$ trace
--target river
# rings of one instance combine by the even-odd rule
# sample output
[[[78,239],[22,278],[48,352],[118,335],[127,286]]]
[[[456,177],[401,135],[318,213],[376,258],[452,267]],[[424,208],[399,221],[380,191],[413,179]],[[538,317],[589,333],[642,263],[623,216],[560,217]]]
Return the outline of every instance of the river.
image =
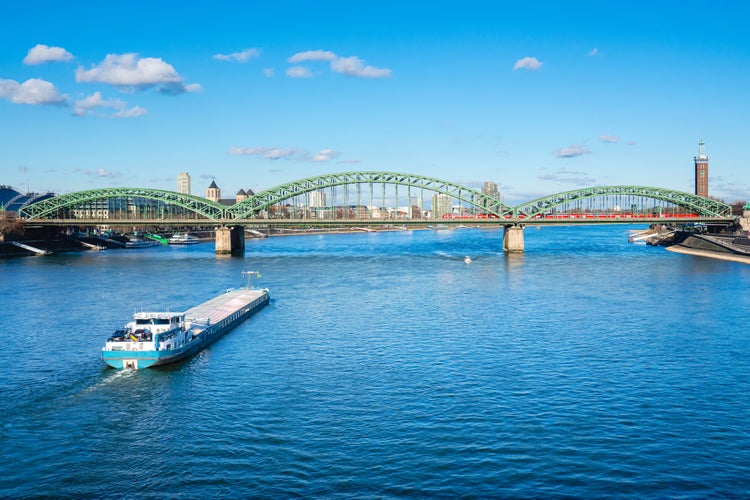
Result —
[[[211,497],[415,498],[434,497],[750,497],[750,330],[748,326],[750,265],[678,254],[627,242],[627,226],[526,228],[524,255],[504,255],[501,230],[409,231],[282,237],[248,241],[244,257],[216,258],[212,242],[191,246],[79,253],[0,260],[2,350],[0,360],[0,497],[206,498]],[[107,337],[137,310],[187,309],[241,283],[243,269],[262,272],[253,284],[271,289],[272,303],[202,353],[180,364],[135,372],[107,369],[99,352]]]

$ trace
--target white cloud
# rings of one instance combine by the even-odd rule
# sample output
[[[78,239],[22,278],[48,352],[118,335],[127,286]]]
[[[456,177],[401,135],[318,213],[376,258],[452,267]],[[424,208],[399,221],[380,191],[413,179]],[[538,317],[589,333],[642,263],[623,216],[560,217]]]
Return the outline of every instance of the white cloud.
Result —
[[[29,50],[23,61],[24,64],[29,65],[38,65],[46,62],[57,61],[64,62],[73,59],[73,55],[62,47],[52,47],[42,44],[38,44]]]
[[[559,158],[569,158],[576,157],[591,153],[591,151],[581,145],[572,145],[566,148],[562,148],[555,151],[555,156]]]
[[[325,149],[319,151],[312,156],[311,161],[316,162],[324,162],[329,161],[338,156],[339,153],[337,151],[329,149]]]
[[[107,178],[114,178],[119,177],[123,174],[120,173],[107,171],[107,170],[103,168],[99,168],[99,169],[95,171],[89,170],[84,171],[83,174],[89,176]]]
[[[311,78],[313,75],[311,71],[307,68],[302,66],[292,66],[286,70],[286,75],[292,78]]]
[[[350,76],[365,78],[382,78],[391,76],[391,70],[386,68],[378,68],[371,66],[365,66],[363,62],[356,56],[349,57],[339,57],[330,62],[330,67],[332,71]]]
[[[544,174],[537,177],[541,180],[550,181],[561,183],[573,184],[579,186],[592,185],[596,184],[596,179],[589,175],[588,173],[580,171],[571,171],[564,169],[560,169],[553,173]]]
[[[253,58],[259,57],[261,53],[259,49],[255,48],[249,48],[242,51],[229,54],[217,54],[213,56],[214,59],[224,61],[237,62],[244,63]]]
[[[386,68],[378,68],[373,66],[365,65],[363,61],[356,56],[344,57],[339,56],[333,52],[322,50],[310,50],[296,53],[289,58],[287,62],[294,63],[298,63],[308,61],[319,61],[330,62],[330,70],[337,73],[360,78],[383,78],[390,77],[392,73],[390,69]],[[287,75],[296,78],[309,78],[314,75],[310,70],[301,66],[293,66],[287,70]]]
[[[264,76],[267,78],[273,78],[275,73],[274,69],[272,68],[265,68],[263,71]]]
[[[177,93],[187,92],[197,92],[202,91],[202,85],[195,83],[191,84],[181,84],[179,87],[182,91]],[[166,93],[172,93],[165,89],[164,88],[159,90],[159,92]]]
[[[598,53],[598,48],[594,48],[588,52],[588,55],[591,56],[596,56]]]
[[[83,99],[76,101],[74,105],[74,115],[79,116],[83,116],[87,114],[92,114],[100,116],[106,116],[114,118],[128,118],[141,116],[147,113],[147,110],[138,106],[128,109],[124,101],[117,99],[104,99],[101,93],[97,91],[93,94]],[[97,108],[111,108],[118,111],[110,115],[103,115],[96,112]]]
[[[323,149],[312,155],[306,150],[298,148],[284,149],[276,147],[259,147],[253,148],[231,147],[228,152],[231,155],[257,156],[264,159],[271,160],[277,160],[281,159],[301,161],[326,162],[338,157],[339,152],[331,149]]]
[[[332,61],[337,58],[336,54],[330,51],[318,50],[308,50],[310,51],[299,52],[290,57],[288,60],[289,63],[295,63],[307,61]]]
[[[113,177],[117,177],[121,174],[110,172],[103,168],[99,168],[96,173],[95,175],[98,177],[109,177],[109,178]]]
[[[121,109],[125,106],[125,102],[118,99],[105,100],[100,92],[97,92],[81,100],[77,100],[74,104],[74,114],[77,116],[82,116],[86,114],[91,110],[101,107]]]
[[[719,176],[714,176],[712,179],[712,184],[711,189],[714,195],[720,194],[723,199],[739,201],[748,199],[747,193],[750,192],[749,186],[743,184],[731,179],[725,179]]]
[[[197,84],[184,84],[182,78],[172,66],[159,58],[140,58],[134,53],[121,54],[108,54],[102,63],[87,70],[79,67],[75,74],[77,82],[94,82],[110,84],[123,91],[129,92],[156,87],[160,93],[177,94],[201,90],[201,86]]]
[[[127,118],[138,117],[147,114],[147,110],[139,106],[135,106],[132,108],[126,109],[122,109],[112,115],[113,117],[118,118]]]
[[[66,96],[60,94],[53,84],[42,79],[32,78],[21,84],[14,80],[9,80],[0,79],[0,97],[14,103],[19,104],[41,105],[50,104],[64,104],[66,100]]]
[[[292,159],[295,155],[295,151],[290,149],[284,149],[273,147],[243,148],[239,147],[231,147],[228,154],[235,155],[241,155],[258,156],[265,159],[275,160],[282,159]]]
[[[524,58],[517,60],[513,68],[515,70],[521,69],[536,70],[540,69],[543,63],[539,61],[536,57],[524,57]]]
[[[607,143],[616,143],[619,141],[619,137],[615,135],[610,135],[604,134],[606,135],[602,135],[599,137],[600,141]]]

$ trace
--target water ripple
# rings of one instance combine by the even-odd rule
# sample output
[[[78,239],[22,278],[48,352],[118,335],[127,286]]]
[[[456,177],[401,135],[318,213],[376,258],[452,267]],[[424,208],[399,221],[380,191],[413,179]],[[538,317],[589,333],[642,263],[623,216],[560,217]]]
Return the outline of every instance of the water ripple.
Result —
[[[315,498],[476,497],[750,497],[750,338],[745,327],[750,270],[738,264],[669,254],[657,248],[628,245],[622,228],[553,228],[526,232],[526,255],[504,256],[500,231],[405,232],[278,238],[249,242],[244,259],[216,259],[211,245],[145,254],[108,252],[0,262],[0,272],[37,293],[8,294],[0,325],[18,325],[21,335],[6,335],[0,359],[4,377],[0,381],[0,497],[310,497]],[[103,341],[136,307],[183,309],[217,294],[248,268],[261,270],[273,303],[202,353],[185,362],[156,370],[125,372],[103,369],[97,355]],[[149,287],[130,287],[122,283],[148,283]]]

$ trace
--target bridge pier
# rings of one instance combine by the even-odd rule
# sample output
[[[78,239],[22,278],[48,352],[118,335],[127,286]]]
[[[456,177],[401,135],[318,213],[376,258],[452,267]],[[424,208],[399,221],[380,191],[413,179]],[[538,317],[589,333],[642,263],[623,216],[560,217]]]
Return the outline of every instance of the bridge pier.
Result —
[[[229,227],[223,226],[215,228],[215,251],[217,255],[225,255],[229,254],[234,255],[240,255],[244,253],[245,245],[244,227],[240,226]]]
[[[524,243],[523,226],[506,225],[504,228],[503,243],[503,250],[507,253],[524,253]]]

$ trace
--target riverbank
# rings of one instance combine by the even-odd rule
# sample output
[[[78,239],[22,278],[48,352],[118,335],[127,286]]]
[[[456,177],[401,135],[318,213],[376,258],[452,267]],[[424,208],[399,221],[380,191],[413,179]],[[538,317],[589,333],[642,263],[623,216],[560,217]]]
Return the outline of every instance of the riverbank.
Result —
[[[678,245],[673,245],[664,248],[671,252],[690,255],[715,259],[731,261],[747,264],[750,264],[750,257],[746,256],[702,250],[698,250]]]
[[[123,248],[126,238],[120,235],[114,237],[122,239],[122,245],[110,245],[107,239],[95,236],[84,236],[76,238],[64,238],[58,237],[42,239],[20,239],[16,241],[0,241],[0,258],[25,257],[46,254],[92,251],[92,246],[102,246],[96,249],[115,248]],[[368,232],[385,232],[419,230],[427,230],[428,226],[409,227],[393,225],[393,226],[370,228],[365,227],[315,228],[296,229],[292,228],[273,228],[265,232],[255,231],[245,233],[245,239],[259,239],[271,237],[335,234],[346,234]],[[213,242],[215,237],[214,231],[188,231],[187,232],[197,237],[203,242]],[[161,236],[166,238],[174,232],[164,232]],[[40,250],[37,254],[28,247]],[[21,242],[21,246],[16,245]]]

